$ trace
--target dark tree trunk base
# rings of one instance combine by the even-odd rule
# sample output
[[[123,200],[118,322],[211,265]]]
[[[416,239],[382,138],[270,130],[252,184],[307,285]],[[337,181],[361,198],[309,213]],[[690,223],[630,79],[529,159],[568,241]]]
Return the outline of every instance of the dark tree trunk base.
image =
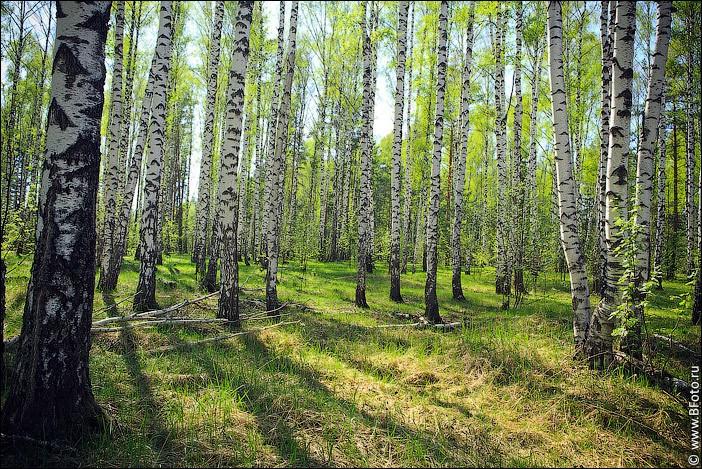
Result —
[[[369,306],[366,300],[365,288],[364,288],[357,286],[356,291],[355,300],[355,304],[357,307],[364,308],[369,308]]]
[[[60,397],[55,401],[48,400],[40,388],[34,391],[35,398],[31,401],[24,399],[9,399],[3,411],[2,423],[3,433],[45,441],[73,444],[85,437],[109,428],[109,418],[96,402],[90,388],[81,390],[80,399],[76,399],[75,395]]]

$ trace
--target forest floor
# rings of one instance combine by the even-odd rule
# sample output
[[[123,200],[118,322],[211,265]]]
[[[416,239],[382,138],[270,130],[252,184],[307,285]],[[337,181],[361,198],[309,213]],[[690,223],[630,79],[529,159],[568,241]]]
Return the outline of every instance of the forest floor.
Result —
[[[412,323],[392,315],[397,312],[419,315],[423,310],[424,272],[402,276],[403,305],[388,299],[389,280],[385,263],[378,262],[368,281],[369,311],[354,308],[355,264],[310,262],[305,273],[296,262],[282,266],[278,297],[307,307],[286,306],[281,322],[293,323],[189,348],[150,353],[154,348],[180,344],[229,332],[222,325],[170,325],[93,334],[91,381],[97,400],[112,420],[109,432],[87,438],[74,450],[59,455],[33,454],[43,465],[126,466],[579,466],[681,466],[687,464],[690,420],[682,403],[645,381],[620,369],[598,374],[573,361],[570,288],[558,273],[544,276],[518,309],[500,310],[501,298],[494,293],[494,270],[484,269],[462,277],[466,302],[451,300],[450,269],[439,269],[438,294],[443,318],[464,323],[452,332],[378,325]],[[676,312],[673,297],[687,289],[680,278],[652,296],[647,315],[650,331],[672,336],[699,351],[700,329],[690,326],[688,316]],[[168,256],[159,268],[158,299],[162,307],[201,296],[189,256]],[[19,333],[31,260],[8,257],[6,339]],[[107,298],[96,292],[95,319],[105,317],[105,302],[119,301],[135,293],[139,264],[127,258],[115,294]],[[240,279],[246,289],[262,288],[265,273],[257,266],[241,266]],[[682,378],[689,378],[690,363],[680,358],[666,358],[662,364]],[[188,306],[188,316],[214,317],[215,297],[197,306]],[[244,331],[275,324],[272,320],[244,320]],[[23,455],[3,455],[3,465],[25,464]],[[263,298],[263,289],[245,292],[241,298]],[[248,300],[244,313],[263,310]],[[127,300],[117,306],[122,315],[132,306]]]

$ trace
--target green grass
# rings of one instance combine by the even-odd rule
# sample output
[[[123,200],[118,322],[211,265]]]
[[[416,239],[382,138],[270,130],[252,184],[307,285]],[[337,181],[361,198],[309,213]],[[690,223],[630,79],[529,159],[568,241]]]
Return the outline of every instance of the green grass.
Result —
[[[606,374],[592,372],[572,360],[572,334],[569,287],[555,274],[544,277],[518,310],[500,310],[501,298],[494,294],[494,271],[487,269],[463,277],[466,302],[451,300],[450,270],[440,269],[438,278],[441,313],[448,320],[465,322],[463,328],[447,333],[407,328],[377,328],[373,326],[398,322],[392,312],[419,314],[423,309],[424,273],[402,276],[403,305],[389,301],[387,267],[379,262],[368,283],[369,311],[354,308],[355,264],[348,263],[310,263],[304,273],[295,262],[281,266],[279,298],[310,306],[311,311],[288,307],[286,319],[301,322],[194,348],[153,355],[143,352],[161,345],[176,344],[221,333],[219,326],[163,327],[94,335],[91,363],[91,377],[96,398],[113,419],[110,432],[87,438],[73,455],[44,456],[43,463],[112,466],[260,465],[275,466],[553,466],[612,466],[685,465],[690,422],[682,405],[641,378],[616,370]],[[647,313],[650,328],[698,348],[700,330],[675,314],[670,295],[683,293],[684,284],[666,281],[664,292],[655,292]],[[187,256],[170,256],[159,269],[159,277],[177,284],[159,283],[157,300],[165,306],[199,295],[193,268]],[[31,259],[27,259],[8,276],[6,337],[18,334]],[[138,262],[126,258],[116,293],[106,301],[117,301],[134,293],[138,277]],[[263,286],[264,273],[256,266],[241,266],[240,278],[249,289]],[[216,299],[203,308],[189,307],[188,314],[212,317]],[[669,359],[667,367],[684,378],[689,363]],[[98,292],[95,301],[96,312],[104,308],[105,301]],[[244,323],[244,329],[260,327],[268,322]],[[242,295],[261,298],[261,290]],[[19,259],[10,257],[8,266],[11,270]],[[130,309],[127,301],[118,307],[123,311]]]

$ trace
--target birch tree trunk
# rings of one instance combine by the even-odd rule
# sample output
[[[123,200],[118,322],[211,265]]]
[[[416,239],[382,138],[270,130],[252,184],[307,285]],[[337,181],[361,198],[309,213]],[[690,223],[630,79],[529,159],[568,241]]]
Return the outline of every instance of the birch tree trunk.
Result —
[[[637,209],[635,222],[642,228],[639,234],[636,271],[634,281],[634,285],[637,297],[642,298],[644,282],[648,281],[650,276],[650,238],[651,204],[653,189],[653,173],[654,169],[653,152],[659,127],[666,63],[671,33],[672,9],[672,1],[659,1],[658,6],[657,35],[651,68],[643,120],[639,142],[637,161],[636,188],[634,205]],[[622,342],[622,350],[641,360],[643,352],[641,330],[643,323],[643,308],[635,308],[636,322]]]
[[[391,181],[391,222],[390,275],[391,279],[390,298],[396,302],[402,302],[400,287],[400,186],[401,160],[403,133],[403,125],[405,64],[406,58],[405,54],[407,34],[408,1],[400,1],[398,5],[397,53],[395,99],[395,114],[393,134]]]
[[[587,337],[591,313],[588,283],[578,228],[576,191],[569,135],[567,103],[563,70],[563,37],[561,1],[550,1],[548,8],[548,34],[550,81],[552,100],[552,115],[554,128],[555,146],[556,179],[560,234],[560,239],[570,275],[573,315],[573,329],[576,355],[582,355]]]
[[[143,247],[141,258],[140,276],[134,301],[134,310],[159,309],[155,297],[156,281],[157,238],[159,234],[157,230],[159,211],[159,197],[165,126],[166,82],[170,67],[170,61],[172,29],[172,2],[166,0],[161,2],[159,25],[155,54],[156,58],[156,68],[158,72],[154,78],[153,88],[151,126],[149,133],[149,157],[147,162],[144,183],[144,206],[142,215],[141,232]]]
[[[211,170],[214,135],[214,124],[217,88],[217,82],[220,52],[220,43],[224,11],[224,2],[220,0],[216,2],[214,21],[210,41],[210,46],[207,69],[207,87],[205,117],[202,140],[202,154],[199,177],[195,235],[193,256],[197,272],[205,273],[205,262],[208,251],[207,240],[207,235],[209,227],[210,197],[212,174]]]
[[[407,60],[409,62],[407,74],[408,87],[407,98],[407,125],[406,136],[407,140],[406,147],[404,171],[404,176],[403,225],[403,249],[401,267],[401,273],[406,273],[411,245],[411,210],[412,198],[411,175],[412,153],[412,135],[411,131],[412,105],[412,88],[413,72],[412,68],[413,56],[414,16],[415,7],[412,6],[410,1],[410,6],[412,11],[410,15],[408,40],[409,42]]]
[[[533,73],[531,81],[531,102],[529,132],[529,154],[527,166],[529,217],[530,223],[528,243],[529,247],[529,257],[531,274],[535,278],[539,271],[540,267],[540,256],[541,252],[540,245],[538,241],[538,213],[537,170],[537,143],[538,105],[540,93],[540,86],[542,62],[543,42],[537,39],[537,44],[535,52],[533,67]]]
[[[275,75],[273,79],[273,95],[268,126],[264,193],[264,208],[263,231],[266,248],[266,294],[267,310],[277,309],[277,289],[275,283],[276,279],[270,279],[270,265],[272,254],[272,243],[275,235],[277,212],[276,188],[278,188],[279,172],[282,168],[277,159],[275,153],[276,149],[279,114],[281,97],[280,84],[283,74],[285,7],[285,2],[281,0],[280,4]],[[267,306],[270,304],[275,303],[275,306]]]
[[[508,231],[505,225],[508,221],[507,192],[508,174],[506,149],[506,113],[504,109],[504,99],[505,93],[503,51],[505,28],[504,12],[498,4],[495,46],[496,74],[495,85],[495,98],[496,120],[495,126],[498,181],[497,218],[497,227],[496,236],[497,248],[496,271],[496,293],[506,295],[510,293],[509,257],[507,243]]]
[[[110,1],[89,3],[57,2],[57,22],[50,105],[47,126],[47,149],[43,164],[34,260],[26,300],[16,365],[3,409],[2,428],[7,434],[25,435],[42,440],[78,440],[83,432],[94,431],[104,423],[105,418],[92,393],[89,371],[90,332],[92,318],[95,279],[96,209],[100,155],[100,123],[103,101],[105,45],[110,15]]]
[[[267,211],[267,237],[268,259],[266,282],[266,303],[268,312],[278,308],[277,285],[278,258],[280,242],[280,213],[283,201],[283,180],[285,158],[284,149],[286,145],[288,132],[288,125],[291,103],[291,92],[295,66],[298,2],[293,0],[291,8],[290,24],[288,40],[288,53],[285,66],[285,78],[275,131],[274,151],[270,159],[269,172],[270,186]],[[285,8],[281,5],[281,15]]]
[[[427,256],[427,271],[425,289],[425,318],[433,324],[442,323],[436,291],[436,279],[438,259],[437,251],[438,235],[438,222],[440,195],[440,172],[442,151],[443,131],[444,95],[446,87],[447,53],[448,19],[448,1],[441,1],[439,16],[437,78],[436,91],[436,105],[433,152],[431,171],[431,183],[429,207],[427,215],[426,236]]]
[[[114,63],[112,83],[112,110],[110,118],[109,135],[107,146],[108,152],[106,160],[105,191],[104,205],[105,209],[102,237],[103,247],[101,251],[99,288],[105,292],[115,288],[106,282],[115,243],[116,205],[118,188],[122,170],[119,164],[121,135],[123,122],[122,95],[123,50],[124,42],[124,1],[118,1],[116,7],[115,39],[114,48]]]
[[[237,172],[239,147],[242,131],[242,112],[244,105],[245,81],[249,52],[249,37],[254,1],[240,1],[234,29],[234,46],[229,76],[226,118],[226,132],[222,147],[219,184],[222,197],[218,202],[221,212],[220,224],[221,238],[221,290],[218,308],[218,318],[225,318],[235,327],[240,327],[238,296],[238,246],[237,242],[238,198]]]
[[[633,75],[632,65],[635,29],[635,2],[617,1],[613,46],[611,108],[608,153],[606,176],[606,194],[605,229],[607,246],[607,268],[606,283],[602,300],[592,316],[589,332],[588,345],[588,355],[594,367],[606,367],[612,361],[612,333],[614,326],[614,320],[610,318],[620,303],[622,294],[620,280],[623,273],[623,266],[619,257],[614,255],[614,250],[622,243],[622,232],[615,222],[619,219],[626,220],[627,216],[629,147],[632,98],[631,88]]]
[[[474,36],[473,29],[475,10],[475,3],[471,2],[469,13],[465,55],[462,76],[461,107],[461,129],[460,150],[457,157],[457,162],[453,173],[454,211],[454,217],[451,241],[452,249],[452,288],[453,298],[457,300],[464,300],[464,295],[462,291],[461,276],[462,259],[461,248],[461,236],[463,216],[463,198],[465,182],[465,173],[469,132],[470,80],[472,61],[472,52]]]
[[[607,251],[605,231],[606,191],[606,177],[609,134],[609,127],[611,96],[612,48],[613,30],[616,2],[602,1],[601,6],[600,25],[602,48],[602,94],[600,132],[600,151],[598,169],[597,189],[598,245],[598,257],[595,281],[595,290],[602,296],[606,281],[606,269]]]
[[[659,120],[658,141],[658,153],[657,196],[655,239],[653,270],[658,290],[662,289],[664,240],[664,234],[666,222],[666,135],[665,112],[665,94],[664,92],[661,101],[661,115]]]
[[[519,1],[516,5],[516,43],[514,73],[514,89],[515,101],[513,131],[514,143],[512,163],[513,169],[513,176],[512,192],[515,196],[512,209],[514,214],[512,229],[512,254],[511,258],[513,277],[513,290],[515,294],[515,307],[520,300],[522,294],[526,292],[523,273],[524,269],[525,215],[525,179],[526,173],[522,151],[522,140],[521,133],[523,108],[522,103],[521,78],[522,42],[523,4]]]
[[[359,241],[357,280],[355,299],[356,306],[367,308],[368,304],[366,298],[366,283],[368,246],[370,235],[370,220],[371,192],[371,185],[372,153],[373,145],[372,126],[373,116],[371,104],[372,88],[371,44],[370,29],[367,19],[368,11],[368,2],[363,1],[363,16],[361,25],[363,37],[363,90],[361,142],[361,159],[358,213],[358,243]]]

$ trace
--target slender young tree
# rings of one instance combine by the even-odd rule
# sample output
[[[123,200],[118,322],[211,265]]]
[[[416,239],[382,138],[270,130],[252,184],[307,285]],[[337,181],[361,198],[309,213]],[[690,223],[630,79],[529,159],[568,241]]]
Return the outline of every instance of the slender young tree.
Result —
[[[606,177],[609,135],[609,126],[611,98],[612,50],[613,30],[616,2],[601,1],[600,26],[602,49],[602,69],[601,73],[602,87],[602,97],[600,123],[600,151],[598,167],[597,192],[597,247],[598,257],[595,278],[595,289],[598,293],[603,294],[606,278],[606,269],[607,251],[605,231],[606,191]]]
[[[217,203],[221,208],[220,228],[221,232],[221,291],[218,310],[218,317],[227,319],[236,327],[240,326],[238,296],[238,247],[237,242],[238,198],[237,173],[239,147],[242,131],[242,118],[244,103],[245,81],[249,52],[249,37],[254,1],[240,1],[234,29],[234,44],[229,75],[227,109],[225,118],[226,132],[222,147],[222,155],[220,165],[220,185],[222,197]]]
[[[144,206],[142,215],[141,230],[142,246],[140,275],[133,306],[136,310],[157,309],[158,305],[155,298],[156,280],[157,238],[159,234],[157,230],[159,211],[159,194],[161,183],[161,175],[164,140],[166,100],[166,82],[170,67],[171,42],[172,34],[172,1],[165,0],[161,3],[157,43],[155,53],[157,74],[154,78],[153,89],[151,124],[149,132],[149,157],[147,161],[144,183]]]
[[[214,21],[211,33],[207,70],[207,84],[205,118],[202,140],[202,156],[199,175],[198,196],[196,215],[196,223],[193,256],[197,272],[204,273],[206,257],[208,253],[207,242],[207,235],[209,227],[210,199],[211,182],[212,178],[211,170],[214,138],[214,125],[218,71],[220,55],[220,43],[224,13],[224,1],[217,0],[215,10]]]
[[[548,37],[550,81],[555,144],[556,181],[560,234],[560,240],[570,275],[573,315],[573,329],[576,355],[582,355],[588,334],[588,330],[591,314],[589,290],[580,238],[578,232],[577,201],[569,134],[567,102],[563,69],[563,31],[562,10],[561,1],[550,1],[548,8]]]
[[[43,164],[35,252],[15,367],[2,417],[3,434],[23,435],[42,440],[77,440],[82,433],[97,429],[104,421],[104,416],[92,394],[89,370],[90,333],[95,281],[96,209],[100,155],[100,120],[103,104],[105,46],[111,2],[57,2],[56,38],[52,77],[52,88],[47,127],[47,149]]]
[[[443,322],[439,313],[439,306],[436,291],[436,279],[438,259],[437,251],[440,192],[440,174],[443,131],[444,97],[446,86],[447,54],[448,19],[448,2],[442,0],[439,15],[437,76],[436,91],[436,110],[435,117],[433,155],[431,170],[431,178],[430,201],[427,216],[426,240],[427,252],[427,271],[425,289],[425,316],[428,321],[435,324]]]
[[[659,1],[658,6],[657,37],[650,72],[643,122],[641,130],[637,160],[636,188],[634,205],[637,209],[636,214],[636,222],[641,228],[639,234],[636,271],[634,281],[637,296],[642,296],[643,283],[649,280],[651,220],[651,203],[653,192],[653,176],[654,166],[653,153],[659,127],[666,63],[671,33],[672,9],[672,1]],[[635,323],[622,342],[622,349],[638,359],[642,359],[643,347],[641,329],[643,325],[643,309],[639,307],[635,312]]]
[[[522,57],[523,2],[516,2],[516,43],[514,73],[514,93],[515,97],[513,131],[514,144],[512,162],[513,181],[512,185],[513,203],[512,211],[514,212],[511,238],[512,250],[511,258],[513,277],[513,289],[516,298],[520,298],[520,294],[527,292],[524,284],[525,236],[526,232],[525,227],[525,199],[526,195],[525,186],[526,171],[522,151],[522,118],[523,112],[521,83],[522,67],[521,63]]]
[[[464,209],[463,204],[463,197],[465,181],[465,174],[469,132],[470,81],[471,75],[473,42],[474,38],[473,29],[475,10],[475,3],[471,2],[469,13],[466,41],[466,46],[462,76],[461,105],[461,130],[460,149],[458,153],[456,166],[453,172],[454,216],[451,241],[452,251],[452,288],[453,298],[459,300],[465,299],[462,289],[461,278],[462,255],[461,250],[461,235]]]
[[[406,273],[411,246],[411,216],[412,194],[411,176],[412,154],[412,130],[411,123],[413,94],[412,93],[413,69],[413,59],[414,16],[415,8],[410,0],[410,6],[412,11],[410,15],[408,40],[409,42],[407,58],[408,63],[407,78],[408,87],[407,98],[407,129],[405,134],[407,139],[405,156],[403,190],[404,188],[403,213],[403,250],[401,268],[401,273]]]
[[[498,181],[497,218],[497,227],[496,236],[497,248],[496,271],[496,293],[506,295],[510,294],[510,283],[508,243],[508,224],[509,214],[507,200],[508,178],[506,131],[506,113],[504,107],[505,85],[504,75],[505,71],[503,54],[504,56],[505,14],[499,3],[497,15],[497,23],[494,48],[496,64],[496,77],[494,83],[496,119],[495,126],[497,162]]]
[[[292,1],[288,42],[288,53],[285,65],[285,77],[274,135],[273,152],[270,159],[269,172],[270,187],[267,210],[267,240],[268,260],[266,280],[266,305],[269,312],[277,309],[279,305],[277,294],[277,277],[280,240],[280,213],[282,209],[284,192],[283,181],[285,157],[284,152],[287,140],[289,119],[291,103],[291,92],[295,66],[298,1]],[[284,7],[281,7],[281,13],[284,13]],[[280,21],[285,21],[283,16]]]
[[[693,54],[693,47],[687,47],[687,75],[685,96],[686,100],[685,109],[686,113],[685,156],[686,154],[685,165],[686,170],[685,177],[685,207],[687,252],[686,259],[686,273],[688,276],[693,274],[695,269],[695,264],[694,252],[696,244],[697,226],[698,221],[695,206],[695,168],[696,160],[695,156],[694,105]],[[693,25],[688,19],[687,26],[688,31],[693,31]]]
[[[665,92],[661,99],[661,115],[659,120],[658,141],[657,201],[655,224],[655,241],[653,265],[653,274],[657,283],[657,288],[662,290],[663,268],[664,238],[666,219],[666,133],[665,98]]]
[[[616,220],[626,220],[627,215],[629,143],[632,101],[632,89],[635,24],[635,3],[624,1],[617,2],[613,43],[611,108],[606,179],[606,201],[605,222],[607,257],[605,287],[602,300],[592,316],[588,340],[588,354],[594,367],[605,367],[612,361],[612,332],[614,328],[614,321],[611,316],[622,301],[622,290],[620,282],[624,269],[621,258],[615,254],[616,249],[622,242],[622,231]]]
[[[98,285],[104,292],[115,288],[106,282],[108,276],[114,243],[117,195],[119,183],[122,173],[122,169],[119,164],[119,144],[121,138],[123,118],[122,99],[122,84],[124,31],[124,1],[117,1],[116,6],[115,41],[114,46],[114,61],[112,89],[112,110],[110,118],[109,135],[107,146],[105,193],[105,212],[102,233],[102,256],[100,266],[100,279]]]
[[[403,302],[400,290],[400,185],[403,120],[403,105],[405,71],[408,5],[408,1],[400,1],[398,7],[397,47],[395,101],[395,114],[393,134],[391,181],[391,236],[390,259],[390,274],[391,279],[390,298],[396,302]]]
[[[371,174],[373,155],[372,127],[373,115],[371,99],[373,82],[372,77],[371,26],[368,25],[368,2],[363,1],[363,15],[361,27],[363,38],[363,95],[361,133],[361,154],[360,181],[358,211],[358,259],[357,282],[355,298],[355,306],[367,308],[366,291],[367,257],[369,251],[370,231],[372,220],[370,216],[371,196]]]

